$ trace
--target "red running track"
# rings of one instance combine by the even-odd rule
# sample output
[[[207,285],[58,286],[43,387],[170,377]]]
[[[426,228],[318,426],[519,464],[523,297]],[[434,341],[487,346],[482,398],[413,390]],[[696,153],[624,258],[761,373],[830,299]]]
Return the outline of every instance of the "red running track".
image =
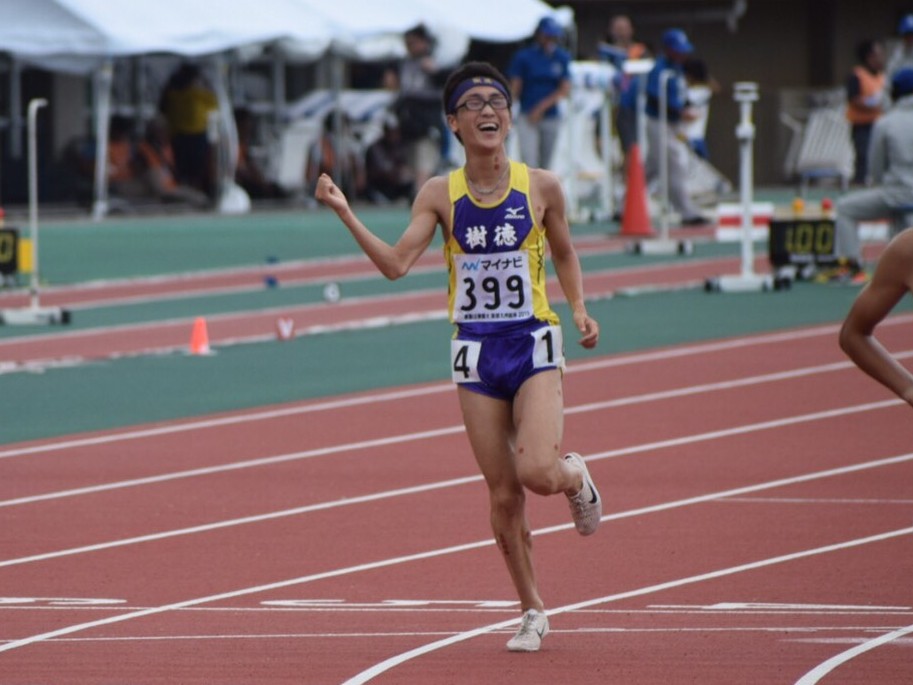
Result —
[[[375,325],[379,322],[446,317],[439,288],[429,291],[407,291],[394,296],[346,297],[334,305],[324,302],[238,311],[206,317],[208,336],[213,347],[274,338],[277,318],[287,318],[297,323],[296,335]],[[128,355],[160,353],[188,349],[194,316],[86,329],[60,330],[0,339],[0,361],[7,367],[65,362],[70,363]],[[233,270],[222,273],[142,279],[56,288],[42,299],[43,305],[69,308],[78,319],[80,308],[170,299],[211,294],[226,294],[262,290],[266,266],[247,270]],[[607,297],[620,289],[644,287],[680,287],[701,283],[708,278],[739,270],[737,258],[727,257],[665,263],[588,273],[586,279],[588,298]],[[318,261],[276,267],[283,285],[310,284],[378,277],[376,270],[362,258],[328,262]],[[439,270],[444,280],[444,265],[440,254],[426,254],[415,270]],[[0,294],[0,306],[21,307],[28,301],[25,293]],[[581,253],[606,253],[620,250],[618,241],[590,248],[578,248]],[[549,297],[556,302],[564,300],[555,278],[549,280]],[[758,270],[765,268],[762,259],[758,258]]]
[[[250,292],[262,289],[264,275],[275,275],[283,286],[377,278],[377,272],[363,257],[258,266],[252,268],[72,285],[49,289],[42,297],[42,305],[68,308],[79,318],[79,309],[198,296]],[[217,346],[275,338],[277,318],[292,319],[297,336],[420,318],[445,318],[439,288],[429,292],[407,291],[395,296],[347,297],[332,305],[325,302],[225,313],[207,317],[207,333],[212,346]],[[86,329],[62,330],[0,339],[0,371],[142,354],[155,354],[188,349],[194,316]],[[739,257],[709,257],[586,273],[585,285],[588,298],[606,297],[624,289],[699,287],[709,278],[740,272]],[[605,254],[624,250],[624,239],[578,241],[578,254]],[[0,308],[25,307],[29,296],[23,291],[0,292]],[[442,256],[437,252],[424,255],[413,270],[445,271]],[[883,249],[883,244],[865,244],[865,258],[874,261]],[[555,278],[549,280],[549,297],[555,302],[564,300]],[[770,271],[766,256],[757,256],[754,265],[756,274]]]
[[[454,390],[447,384],[423,385],[19,445],[0,450],[0,683],[232,683],[423,683],[681,683],[876,683],[887,685],[913,682],[913,436],[908,409],[850,365],[838,351],[832,326],[608,357],[571,365],[566,378],[566,447],[585,454],[606,501],[604,524],[592,539],[575,535],[562,497],[529,499],[541,590],[551,613],[552,632],[537,654],[511,654],[503,646],[519,617],[511,586],[487,528],[487,496],[463,437]],[[881,338],[906,358],[910,316],[889,319]]]

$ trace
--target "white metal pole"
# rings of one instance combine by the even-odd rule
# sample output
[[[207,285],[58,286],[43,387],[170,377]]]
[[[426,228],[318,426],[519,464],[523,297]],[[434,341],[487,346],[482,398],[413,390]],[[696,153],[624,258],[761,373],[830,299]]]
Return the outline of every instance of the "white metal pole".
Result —
[[[580,198],[577,186],[577,168],[575,154],[578,149],[575,127],[576,101],[575,97],[577,87],[575,83],[572,87],[570,95],[566,100],[567,106],[561,112],[559,116],[560,125],[565,135],[565,148],[564,153],[567,172],[565,177],[566,193],[569,203],[569,215],[576,220],[584,220],[581,215]],[[554,163],[555,154],[553,149],[552,160],[540,160],[544,168],[550,169]],[[561,133],[559,129],[558,138],[560,139]]]
[[[638,83],[638,87],[636,99],[636,126],[637,140],[642,160],[646,159],[648,144],[646,134],[646,86],[648,73],[642,72],[637,75]]]
[[[659,103],[660,147],[659,152],[661,195],[662,202],[661,213],[661,240],[668,240],[669,234],[669,182],[668,135],[668,95],[667,88],[668,82],[676,73],[672,70],[663,70],[659,76]]]
[[[754,274],[753,264],[754,260],[752,235],[753,225],[753,144],[755,129],[752,120],[752,103],[758,99],[757,83],[740,82],[735,84],[734,98],[740,105],[740,121],[737,127],[736,136],[740,143],[740,195],[742,211],[741,254],[742,265],[741,271],[743,278],[753,278]]]
[[[108,58],[95,74],[93,79],[94,95],[96,150],[94,181],[94,189],[95,197],[92,210],[92,218],[96,220],[106,217],[109,207],[108,178],[108,142],[110,122],[111,94],[113,79],[113,61]]]
[[[603,210],[608,218],[614,215],[614,163],[612,155],[612,109],[610,91],[606,90],[603,102],[600,108],[600,129],[602,133],[600,141],[601,154],[605,176],[601,185]]]
[[[755,274],[752,236],[753,228],[753,209],[752,205],[753,183],[753,153],[752,148],[755,132],[751,117],[752,103],[758,99],[758,87],[756,83],[739,82],[734,85],[734,99],[739,103],[741,117],[736,129],[736,136],[740,146],[740,191],[742,210],[741,235],[741,270],[739,275],[726,275],[706,281],[705,286],[706,291],[739,292],[766,291],[775,289],[774,280],[768,274]]]
[[[10,156],[16,160],[21,160],[22,154],[22,145],[21,141],[22,131],[22,118],[21,114],[22,96],[22,86],[21,82],[22,66],[20,61],[13,56],[11,60],[9,86],[9,101],[10,119],[9,134]]]
[[[37,141],[36,122],[38,109],[48,104],[47,100],[39,98],[29,101],[27,116],[28,136],[28,173],[30,234],[32,250],[32,267],[30,283],[31,307],[37,309],[39,306],[39,282],[39,243],[37,209],[38,197],[37,174]]]

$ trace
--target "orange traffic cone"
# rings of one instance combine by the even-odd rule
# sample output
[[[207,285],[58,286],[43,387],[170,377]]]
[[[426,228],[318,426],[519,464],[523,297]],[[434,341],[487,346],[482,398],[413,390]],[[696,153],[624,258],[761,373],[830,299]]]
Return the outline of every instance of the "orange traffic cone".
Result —
[[[621,234],[628,236],[641,236],[654,234],[650,220],[645,175],[638,144],[634,143],[630,148],[627,157],[627,184],[624,209],[622,219]]]
[[[206,320],[202,317],[197,317],[194,322],[191,336],[190,347],[190,355],[206,355],[211,353],[209,343]]]

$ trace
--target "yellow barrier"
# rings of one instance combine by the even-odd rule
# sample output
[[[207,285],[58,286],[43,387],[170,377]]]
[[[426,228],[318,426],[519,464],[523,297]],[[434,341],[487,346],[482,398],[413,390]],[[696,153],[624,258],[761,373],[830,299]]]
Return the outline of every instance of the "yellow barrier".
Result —
[[[32,262],[33,253],[32,248],[32,242],[30,238],[25,238],[19,237],[17,255],[18,260],[17,269],[19,274],[31,273],[33,265]]]

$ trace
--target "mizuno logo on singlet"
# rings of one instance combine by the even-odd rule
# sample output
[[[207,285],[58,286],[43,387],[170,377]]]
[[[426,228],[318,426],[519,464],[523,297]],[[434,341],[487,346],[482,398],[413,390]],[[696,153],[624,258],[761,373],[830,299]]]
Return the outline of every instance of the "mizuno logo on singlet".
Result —
[[[518,220],[526,218],[522,213],[525,207],[521,206],[519,207],[506,207],[505,210],[506,213],[505,218],[507,220]]]

